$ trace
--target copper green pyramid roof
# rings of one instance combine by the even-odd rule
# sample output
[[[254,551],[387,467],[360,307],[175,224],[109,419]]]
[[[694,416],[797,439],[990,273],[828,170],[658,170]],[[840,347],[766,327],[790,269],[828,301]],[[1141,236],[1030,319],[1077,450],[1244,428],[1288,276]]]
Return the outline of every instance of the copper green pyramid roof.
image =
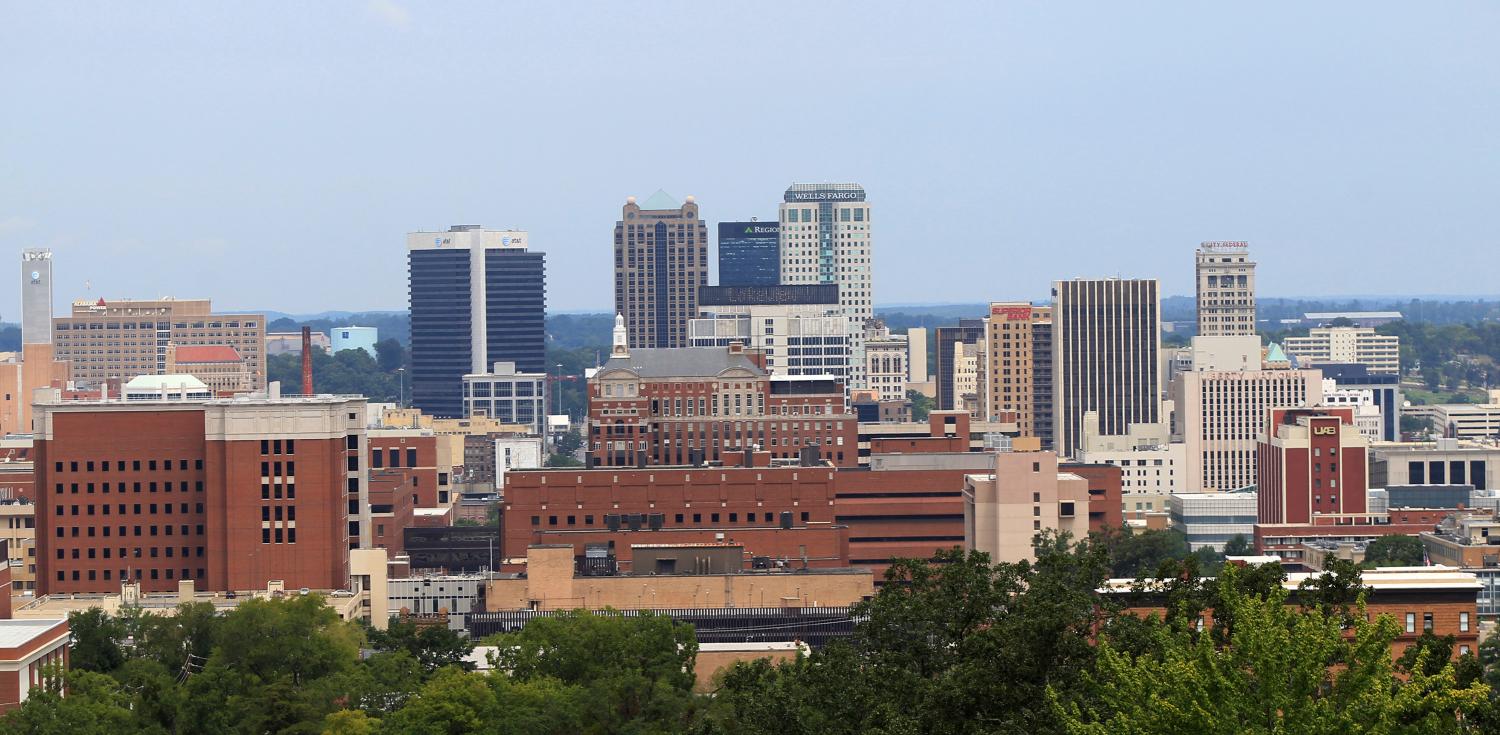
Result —
[[[640,204],[640,208],[644,210],[673,210],[681,208],[681,204],[664,191],[659,189],[644,202]]]
[[[1282,348],[1279,344],[1272,342],[1269,346],[1266,362],[1285,362],[1289,360]]]

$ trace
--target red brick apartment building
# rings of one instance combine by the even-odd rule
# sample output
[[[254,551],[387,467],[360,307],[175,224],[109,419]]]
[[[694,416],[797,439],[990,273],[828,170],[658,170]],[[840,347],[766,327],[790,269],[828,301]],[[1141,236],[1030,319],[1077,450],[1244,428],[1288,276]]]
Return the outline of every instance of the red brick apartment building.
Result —
[[[847,405],[843,384],[831,379],[769,375],[762,353],[744,350],[736,343],[727,348],[628,349],[618,333],[612,356],[589,381],[589,456],[592,467],[640,467],[666,465],[694,465],[718,461],[727,453],[757,448],[775,458],[794,459],[810,447],[821,460],[842,468],[858,465],[858,421]]]
[[[1392,523],[1386,514],[1370,513],[1367,505],[1368,483],[1368,441],[1355,426],[1352,407],[1322,407],[1318,408],[1275,408],[1267,411],[1267,423],[1257,452],[1258,518],[1254,533],[1257,550],[1278,555],[1287,563],[1300,563],[1302,542],[1320,539],[1347,541],[1367,540],[1386,534],[1415,534],[1432,528],[1432,523]]]
[[[959,451],[877,455],[873,468],[795,467],[654,467],[645,469],[521,470],[509,472],[502,516],[502,543],[506,559],[523,559],[529,545],[571,543],[582,556],[588,543],[613,543],[621,569],[627,570],[631,544],[686,543],[729,541],[743,543],[749,555],[798,560],[806,554],[809,566],[855,566],[871,568],[879,581],[892,558],[929,558],[938,550],[964,545],[964,487],[966,474],[993,471],[993,461],[988,454],[967,451],[967,430],[957,445],[922,443],[922,449],[965,447]],[[1090,492],[1090,527],[1096,530],[1121,524],[1121,470],[1109,465],[1063,465],[1058,469],[1087,478]],[[933,429],[940,438],[947,429],[940,418]]]
[[[37,480],[37,528],[38,594],[112,592],[125,580],[140,582],[142,592],[173,592],[181,579],[192,579],[199,589],[217,591],[263,589],[268,580],[283,580],[288,588],[338,589],[348,585],[348,549],[370,543],[368,497],[363,478],[365,400],[361,397],[320,396],[289,398],[241,398],[204,401],[86,401],[37,404],[34,455]]]
[[[404,429],[373,429],[368,432],[368,487],[371,522],[372,545],[376,548],[386,548],[392,558],[403,551],[403,529],[415,525],[414,512],[416,508],[433,508],[439,505],[438,493],[444,478],[437,468],[437,438],[431,431]]]

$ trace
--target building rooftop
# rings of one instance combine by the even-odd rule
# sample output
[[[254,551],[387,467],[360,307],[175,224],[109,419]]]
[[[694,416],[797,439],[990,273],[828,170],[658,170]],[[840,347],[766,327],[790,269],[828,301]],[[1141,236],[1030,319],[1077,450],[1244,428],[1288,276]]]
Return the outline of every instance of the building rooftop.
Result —
[[[124,391],[161,391],[165,390],[180,391],[208,391],[208,386],[195,376],[187,374],[169,374],[165,375],[142,375],[131,379],[124,386]]]
[[[643,210],[673,210],[681,208],[681,204],[663,190],[659,189],[638,206]]]
[[[1377,318],[1382,319],[1403,319],[1403,314],[1398,311],[1353,311],[1349,312],[1308,312],[1303,315],[1305,320],[1329,320],[1344,318],[1353,320]]]
[[[226,345],[211,345],[191,346],[186,345],[175,347],[175,359],[178,364],[222,363],[239,362],[242,358],[233,347]]]
[[[1387,591],[1425,589],[1439,589],[1478,590],[1482,587],[1475,574],[1453,567],[1436,565],[1417,567],[1384,567],[1361,571],[1363,585],[1375,591]],[[1138,580],[1122,578],[1113,578],[1106,581],[1100,592],[1107,593],[1122,593],[1136,590],[1138,581],[1144,584],[1144,591],[1150,591],[1156,580]],[[1299,585],[1307,579],[1319,576],[1323,572],[1299,572],[1287,574],[1282,586],[1289,591],[1296,591]]]
[[[628,370],[644,378],[689,377],[715,377],[727,370],[736,368],[748,370],[758,377],[764,377],[767,373],[743,353],[732,353],[722,348],[631,348],[628,357],[611,357],[599,371]]]
[[[40,636],[44,635],[53,629],[66,623],[66,619],[52,619],[14,619],[0,620],[0,649],[12,649],[21,647]]]

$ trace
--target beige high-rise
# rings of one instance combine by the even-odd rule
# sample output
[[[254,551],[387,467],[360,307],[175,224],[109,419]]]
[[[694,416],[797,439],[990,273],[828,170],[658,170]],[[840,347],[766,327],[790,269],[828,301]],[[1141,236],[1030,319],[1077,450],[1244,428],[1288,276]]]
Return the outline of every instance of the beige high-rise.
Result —
[[[1040,436],[1039,414],[1050,413],[1050,398],[1045,406],[1038,401],[1043,394],[1050,397],[1050,373],[1038,369],[1038,359],[1050,365],[1050,340],[1038,340],[1040,336],[1050,336],[1052,307],[1032,305],[1028,302],[996,302],[990,304],[990,312],[986,322],[986,366],[984,372],[984,419],[991,421],[1009,421],[1008,415],[1014,416],[1021,436]],[[1038,380],[1046,378],[1049,385],[1039,387]],[[1050,443],[1051,435],[1044,437]]]
[[[1083,538],[1089,531],[1090,496],[1088,480],[1071,472],[1059,471],[1057,454],[1046,451],[996,452],[993,473],[966,475],[964,491],[965,548],[988,553],[993,562],[1012,562],[1035,559],[1033,541],[1036,534],[1048,529],[1069,533],[1075,538]]]
[[[1248,243],[1241,241],[1213,241],[1201,243],[1196,253],[1196,267],[1198,336],[1231,336],[1256,334],[1255,270],[1256,263],[1248,259]]]
[[[697,316],[699,287],[706,285],[708,272],[707,228],[691,195],[681,205],[661,190],[642,203],[629,196],[614,231],[615,312],[624,316],[630,346],[644,348],[673,348],[689,346],[689,321]]]
[[[226,345],[233,348],[243,361],[253,389],[266,386],[266,317],[262,314],[214,314],[208,299],[107,300],[102,299],[74,301],[71,316],[53,318],[54,342],[57,359],[70,361],[73,380],[100,382],[110,379],[128,380],[137,376],[168,373],[168,347],[174,346]]]

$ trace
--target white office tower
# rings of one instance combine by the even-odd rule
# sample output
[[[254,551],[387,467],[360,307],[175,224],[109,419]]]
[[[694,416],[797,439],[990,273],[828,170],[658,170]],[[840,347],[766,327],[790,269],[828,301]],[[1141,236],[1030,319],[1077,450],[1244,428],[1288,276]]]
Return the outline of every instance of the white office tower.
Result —
[[[1202,336],[1256,335],[1255,269],[1256,263],[1248,258],[1248,243],[1241,241],[1215,241],[1201,243],[1196,253],[1196,295],[1198,334]]]
[[[1219,337],[1193,337],[1191,351],[1194,360],[1191,368],[1175,376],[1172,391],[1175,414],[1174,431],[1186,446],[1186,492],[1224,492],[1237,490],[1256,484],[1257,437],[1264,431],[1268,409],[1318,406],[1322,400],[1322,374],[1317,370],[1275,368],[1271,365],[1286,365],[1285,361],[1265,361],[1258,336]]]
[[[868,388],[865,374],[864,323],[873,317],[871,211],[860,184],[793,184],[786,191],[779,208],[781,269],[781,283],[787,285],[834,284],[838,286],[839,305],[847,321],[850,338],[850,388]]]
[[[832,376],[847,384],[850,367],[848,324],[838,303],[836,286],[828,285],[726,286],[704,286],[699,289],[699,315],[689,322],[688,347],[726,347],[736,342],[749,349],[765,352],[767,371],[774,375],[793,376]]]

